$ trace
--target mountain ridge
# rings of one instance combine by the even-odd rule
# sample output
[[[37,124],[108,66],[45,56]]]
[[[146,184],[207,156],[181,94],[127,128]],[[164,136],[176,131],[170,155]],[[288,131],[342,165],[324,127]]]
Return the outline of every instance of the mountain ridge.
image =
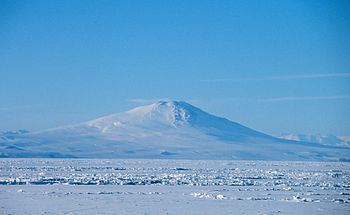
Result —
[[[320,160],[335,161],[346,160],[348,151],[338,147],[324,146],[316,144],[281,139],[268,135],[222,117],[217,117],[183,101],[160,101],[153,104],[137,107],[125,112],[118,113],[76,124],[30,133],[19,134],[11,140],[0,140],[0,157],[73,157],[96,158],[157,158],[180,159],[225,159],[282,160]]]
[[[278,138],[280,138],[288,140],[301,141],[313,143],[316,143],[328,146],[348,147],[350,147],[350,137],[348,136],[340,136],[329,134],[330,135],[312,134],[298,134],[288,133],[284,133],[278,136]]]

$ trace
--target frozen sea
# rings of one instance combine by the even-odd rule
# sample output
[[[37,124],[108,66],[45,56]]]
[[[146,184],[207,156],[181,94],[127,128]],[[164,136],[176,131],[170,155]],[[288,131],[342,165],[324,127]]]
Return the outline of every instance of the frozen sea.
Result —
[[[246,161],[158,160],[80,159],[0,159],[0,214],[145,214],[299,214],[350,214],[350,163],[310,162]]]

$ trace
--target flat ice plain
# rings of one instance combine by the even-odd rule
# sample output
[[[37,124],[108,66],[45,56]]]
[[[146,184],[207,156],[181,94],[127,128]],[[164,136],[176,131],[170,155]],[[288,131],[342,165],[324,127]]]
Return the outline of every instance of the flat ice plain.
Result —
[[[0,214],[141,214],[299,214],[350,214],[350,163],[313,162],[243,161],[136,160],[100,159],[0,159]]]

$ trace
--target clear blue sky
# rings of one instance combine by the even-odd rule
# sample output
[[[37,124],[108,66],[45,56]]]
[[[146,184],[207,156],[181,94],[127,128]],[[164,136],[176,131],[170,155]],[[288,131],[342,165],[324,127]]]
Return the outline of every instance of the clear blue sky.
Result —
[[[132,107],[159,99],[185,100],[211,113],[222,116],[267,133],[276,134],[284,132],[350,135],[350,2],[329,0],[303,1],[294,0],[268,1],[123,1],[28,1],[0,0],[0,130],[24,129],[35,130],[74,123],[117,112],[125,111]]]

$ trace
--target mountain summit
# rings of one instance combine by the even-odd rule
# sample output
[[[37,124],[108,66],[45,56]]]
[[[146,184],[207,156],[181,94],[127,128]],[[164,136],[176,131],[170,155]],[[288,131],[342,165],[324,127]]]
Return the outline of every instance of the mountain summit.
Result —
[[[170,126],[176,127],[189,124],[192,119],[198,115],[202,115],[203,116],[208,114],[197,108],[185,102],[171,101],[168,102],[164,101],[159,102],[148,105],[135,108],[126,112],[112,115],[93,120],[87,123],[91,126],[95,126],[99,127],[103,126],[112,127],[120,127],[127,124],[141,124],[144,126],[148,123],[155,123],[159,125]]]
[[[104,133],[109,133],[113,136],[119,137],[117,135],[126,129],[137,128],[140,130],[152,131],[156,133],[172,130],[176,127],[176,130],[196,128],[206,133],[210,132],[210,134],[223,138],[236,138],[246,136],[261,136],[268,137],[266,135],[243,126],[237,123],[235,123],[224,118],[217,117],[201,110],[200,109],[185,102],[179,101],[162,101],[152,104],[135,108],[129,111],[108,116],[93,120],[84,124],[87,126],[94,127]]]
[[[249,128],[227,119],[215,116],[185,102],[179,101],[160,101],[149,105],[137,107],[128,111],[103,117],[78,124],[55,128],[33,133],[20,133],[10,138],[0,138],[0,157],[73,157],[96,158],[157,158],[180,159],[248,159],[271,160],[329,160],[334,161],[345,160],[350,150],[338,147],[325,146],[313,143],[279,139]]]

